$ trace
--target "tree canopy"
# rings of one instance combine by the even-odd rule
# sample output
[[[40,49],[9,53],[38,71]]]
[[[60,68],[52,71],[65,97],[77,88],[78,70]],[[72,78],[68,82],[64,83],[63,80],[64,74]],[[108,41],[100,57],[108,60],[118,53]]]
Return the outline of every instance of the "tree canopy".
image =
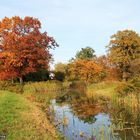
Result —
[[[125,80],[129,80],[127,79],[131,76],[131,72],[130,69],[132,61],[133,61],[139,58],[140,56],[140,37],[135,31],[129,30],[125,30],[123,31],[119,31],[111,37],[111,39],[108,46],[108,57],[110,62],[114,65],[120,68],[122,72],[122,78]]]
[[[83,48],[79,51],[76,53],[76,59],[81,59],[90,60],[96,57],[95,52],[91,47],[87,47]]]
[[[70,80],[82,80],[88,82],[95,82],[100,81],[103,77],[104,79],[105,74],[103,70],[102,66],[99,65],[92,60],[85,60],[80,59],[73,61],[74,62],[68,64],[68,74],[66,75],[69,75]]]
[[[23,19],[17,16],[14,17],[10,18],[5,17],[5,18],[0,21],[0,79],[8,79],[17,77],[20,78],[20,79],[22,83],[22,77],[27,74],[31,72],[35,72],[37,70],[41,68],[47,69],[52,56],[49,51],[50,49],[55,47],[58,46],[54,39],[51,37],[47,35],[47,32],[43,32],[43,34],[40,30],[41,28],[41,24],[39,20],[35,18],[31,17],[26,17]]]

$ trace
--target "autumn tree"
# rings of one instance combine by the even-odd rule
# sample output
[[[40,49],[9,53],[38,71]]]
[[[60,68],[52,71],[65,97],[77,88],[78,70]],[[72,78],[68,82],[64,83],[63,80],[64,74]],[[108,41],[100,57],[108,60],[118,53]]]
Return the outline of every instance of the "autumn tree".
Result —
[[[92,60],[86,60],[78,59],[68,64],[68,74],[66,75],[69,75],[69,79],[72,80],[82,80],[88,82],[97,82],[103,79],[105,75],[103,74],[105,74],[103,70],[102,66],[99,65]]]
[[[134,62],[134,60],[138,59],[140,56],[140,37],[135,31],[129,30],[125,30],[123,31],[119,31],[115,34],[111,36],[111,39],[109,45],[107,46],[108,48],[108,53],[109,61],[111,62],[112,66],[115,66],[119,68],[122,72],[122,79],[126,81],[130,78],[132,74],[130,69],[132,61]]]
[[[133,79],[140,79],[140,58],[138,58],[134,60],[131,62],[130,70],[132,74]]]
[[[77,58],[75,59],[81,59],[90,60],[95,58],[96,57],[95,52],[91,47],[86,47],[84,48],[83,48],[79,51],[77,52],[75,57]]]
[[[96,58],[96,63],[102,66],[103,69],[106,76],[104,80],[120,80],[120,76],[121,78],[120,74],[121,76],[120,69],[116,68],[118,67],[112,66],[109,62],[108,57],[106,55],[102,55]]]
[[[39,20],[35,18],[31,17],[26,17],[23,19],[17,16],[10,18],[6,17],[0,21],[0,79],[8,79],[15,78],[15,77],[19,78],[21,84],[23,82],[22,80],[23,76],[31,72],[35,72],[39,69],[48,69],[50,60],[52,56],[49,51],[52,47],[53,48],[57,46],[57,44],[53,38],[47,35],[47,32],[43,32],[43,34],[40,30],[41,28],[41,24]]]
[[[98,57],[97,56],[96,61],[97,63],[103,66],[104,70],[105,69],[109,66],[108,60],[106,55],[102,55]]]

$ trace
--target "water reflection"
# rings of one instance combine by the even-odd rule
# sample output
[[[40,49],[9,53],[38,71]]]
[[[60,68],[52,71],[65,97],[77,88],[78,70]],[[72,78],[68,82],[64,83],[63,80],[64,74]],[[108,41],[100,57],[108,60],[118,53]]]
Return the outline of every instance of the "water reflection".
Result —
[[[52,100],[51,103],[50,108],[54,113],[54,120],[56,125],[62,134],[69,140],[138,140],[140,139],[139,135],[138,118],[134,119],[134,115],[132,114],[126,109],[119,106],[115,106],[109,102],[105,99],[98,99],[98,101],[93,100],[89,99],[83,94],[80,96],[78,93],[72,92],[71,93],[66,95],[62,95],[63,98],[57,98],[57,100]]]
[[[56,104],[55,99],[54,101],[53,99],[52,104],[55,114],[55,122],[59,123],[60,122],[65,118],[67,118],[68,122],[68,124],[66,125],[62,123],[61,122],[59,126],[58,124],[58,128],[62,133],[63,134],[68,138],[66,139],[73,140],[84,140],[89,139],[96,140],[100,139],[99,140],[103,139],[106,140],[110,140],[112,137],[112,133],[110,129],[109,130],[110,124],[110,120],[109,115],[104,113],[100,113],[94,116],[85,117],[85,118],[86,119],[82,120],[77,116],[74,115],[72,110],[71,109],[69,105],[66,105],[60,106]],[[117,137],[113,140],[119,140]],[[82,133],[83,131],[83,135],[79,135]]]

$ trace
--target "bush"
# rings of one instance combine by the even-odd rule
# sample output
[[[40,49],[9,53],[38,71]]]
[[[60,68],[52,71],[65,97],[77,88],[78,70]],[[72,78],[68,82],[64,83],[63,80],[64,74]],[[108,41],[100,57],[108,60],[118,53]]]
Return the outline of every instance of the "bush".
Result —
[[[131,82],[135,87],[140,88],[140,79],[133,79]]]
[[[35,82],[42,81],[46,81],[50,79],[49,74],[50,73],[46,70],[40,70],[36,72],[29,73],[23,77],[23,80],[26,82],[32,81],[34,82],[37,81]]]
[[[0,81],[0,90],[7,90],[12,92],[21,93],[23,92],[23,85],[21,85],[18,83],[11,83],[11,81]]]
[[[122,83],[118,85],[116,89],[115,89],[118,94],[119,92],[118,96],[122,96],[120,97],[125,96],[126,96],[131,93],[132,95],[132,93],[136,93],[137,91],[137,89],[133,84],[129,83]]]
[[[8,88],[11,84],[10,82],[6,81],[0,81],[0,90],[4,90]]]
[[[65,77],[65,74],[62,72],[55,72],[55,79],[59,81],[64,81]]]

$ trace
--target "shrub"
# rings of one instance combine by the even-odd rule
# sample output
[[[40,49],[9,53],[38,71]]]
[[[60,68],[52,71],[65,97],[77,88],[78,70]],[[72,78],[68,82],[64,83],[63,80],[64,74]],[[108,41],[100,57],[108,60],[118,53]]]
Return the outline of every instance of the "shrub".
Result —
[[[125,96],[126,96],[131,93],[136,93],[137,89],[133,84],[129,83],[122,82],[124,83],[120,83],[117,87],[116,89],[115,89],[118,94],[118,96],[122,96],[120,97]]]
[[[140,79],[133,79],[131,82],[135,87],[140,88]]]
[[[65,77],[65,74],[62,72],[58,72],[60,71],[56,72],[55,73],[55,79],[59,81],[64,81]]]
[[[10,84],[11,86],[11,83],[7,81],[0,81],[0,90],[4,90],[8,87],[9,87]]]
[[[18,83],[11,83],[11,81],[0,81],[0,90],[7,90],[12,92],[21,93],[23,92],[23,85],[21,85]]]

